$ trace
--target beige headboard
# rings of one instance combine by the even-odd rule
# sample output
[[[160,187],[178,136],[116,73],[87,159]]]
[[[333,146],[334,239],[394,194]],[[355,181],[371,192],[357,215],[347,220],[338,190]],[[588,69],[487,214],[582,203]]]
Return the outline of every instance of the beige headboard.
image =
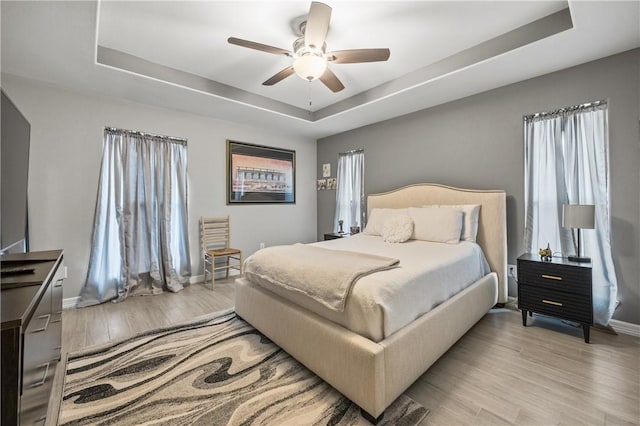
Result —
[[[481,204],[477,241],[482,248],[492,271],[498,273],[498,303],[506,303],[508,291],[507,282],[507,250],[506,227],[506,193],[502,190],[478,190],[464,189],[435,184],[415,184],[384,193],[369,195],[367,200],[367,218],[373,208],[395,208],[418,207],[428,204]]]

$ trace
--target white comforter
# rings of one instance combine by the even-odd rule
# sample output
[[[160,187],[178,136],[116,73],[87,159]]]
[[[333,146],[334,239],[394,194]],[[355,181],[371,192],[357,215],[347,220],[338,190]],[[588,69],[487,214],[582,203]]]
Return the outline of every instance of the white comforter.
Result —
[[[400,259],[400,263],[398,267],[368,275],[358,280],[353,287],[343,312],[332,311],[321,304],[299,293],[288,291],[280,287],[271,286],[268,282],[253,282],[299,305],[374,341],[381,341],[490,272],[489,267],[480,247],[476,243],[464,242],[457,244],[436,243],[414,240],[399,244],[385,243],[381,237],[358,234],[351,237],[320,242],[313,244],[329,249],[355,251]]]

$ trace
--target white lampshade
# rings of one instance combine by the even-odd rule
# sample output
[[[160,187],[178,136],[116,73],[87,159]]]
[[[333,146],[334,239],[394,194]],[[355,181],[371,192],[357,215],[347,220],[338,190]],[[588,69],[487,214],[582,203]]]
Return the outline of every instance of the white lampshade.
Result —
[[[563,213],[562,224],[563,228],[593,229],[595,228],[595,205],[573,205],[565,204],[563,207]]]
[[[327,62],[324,57],[310,54],[309,54],[296,58],[293,64],[294,69],[297,75],[306,80],[312,81],[320,77],[325,71],[327,67]]]

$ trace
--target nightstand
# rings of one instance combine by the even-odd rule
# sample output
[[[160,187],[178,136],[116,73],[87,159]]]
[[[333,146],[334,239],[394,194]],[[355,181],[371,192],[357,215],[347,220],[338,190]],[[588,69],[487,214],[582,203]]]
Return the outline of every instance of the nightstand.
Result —
[[[324,241],[329,240],[348,237],[352,234],[348,233],[325,233],[324,236]]]
[[[523,327],[527,325],[527,314],[534,312],[553,316],[582,324],[585,342],[589,344],[589,331],[593,321],[592,292],[592,274],[591,263],[578,263],[559,258],[554,258],[550,261],[542,261],[538,255],[530,254],[524,254],[517,259],[518,293],[518,307],[522,312]]]

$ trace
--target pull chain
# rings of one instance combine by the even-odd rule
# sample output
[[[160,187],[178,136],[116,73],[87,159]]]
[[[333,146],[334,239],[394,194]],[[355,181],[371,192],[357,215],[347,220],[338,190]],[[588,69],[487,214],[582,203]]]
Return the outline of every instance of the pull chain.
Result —
[[[312,114],[312,110],[311,112],[312,106],[311,87],[312,81],[309,81],[308,92],[308,108],[309,116],[313,115]]]

